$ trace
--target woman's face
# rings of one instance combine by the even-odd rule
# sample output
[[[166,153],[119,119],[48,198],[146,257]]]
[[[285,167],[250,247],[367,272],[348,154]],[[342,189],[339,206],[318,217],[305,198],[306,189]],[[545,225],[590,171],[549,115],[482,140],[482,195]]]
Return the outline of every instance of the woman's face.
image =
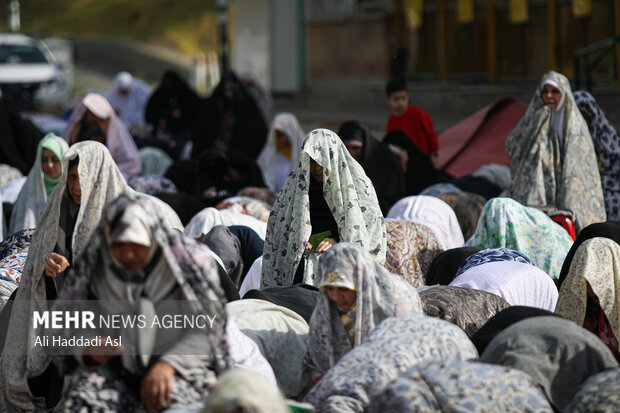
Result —
[[[355,303],[357,296],[356,291],[344,287],[327,286],[323,287],[327,294],[329,299],[336,304],[337,307],[342,311],[346,311],[350,310]]]
[[[311,159],[310,172],[311,176],[313,177],[315,181],[319,182],[323,182],[323,167],[320,165],[315,161]]]
[[[541,94],[541,97],[544,104],[552,106],[553,111],[556,111],[562,96],[562,94],[560,90],[550,84],[544,84]]]
[[[53,152],[47,149],[43,149],[42,152],[41,163],[42,169],[45,174],[51,178],[57,178],[61,175],[62,171],[61,163],[60,161]]]
[[[292,146],[288,137],[285,133],[281,131],[276,129],[275,132],[275,138],[280,148],[289,148]]]
[[[346,145],[345,143],[345,145],[347,149],[350,154],[356,161],[361,162],[363,154],[363,148],[362,146],[352,145]]]
[[[68,172],[67,181],[67,188],[71,197],[76,204],[80,206],[81,200],[81,189],[79,179],[78,164],[71,166]]]
[[[130,242],[115,242],[111,244],[111,250],[115,258],[127,269],[135,273],[142,271],[148,263],[148,258],[150,247]]]

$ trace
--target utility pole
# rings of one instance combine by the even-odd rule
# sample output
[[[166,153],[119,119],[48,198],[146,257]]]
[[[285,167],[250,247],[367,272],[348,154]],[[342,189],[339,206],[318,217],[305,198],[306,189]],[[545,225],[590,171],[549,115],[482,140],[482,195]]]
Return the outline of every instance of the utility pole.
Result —
[[[11,32],[20,32],[20,5],[18,0],[11,0],[9,4],[9,28]]]
[[[228,68],[228,42],[227,38],[228,4],[228,0],[217,0],[217,13],[220,42],[220,55],[221,73],[224,73]]]

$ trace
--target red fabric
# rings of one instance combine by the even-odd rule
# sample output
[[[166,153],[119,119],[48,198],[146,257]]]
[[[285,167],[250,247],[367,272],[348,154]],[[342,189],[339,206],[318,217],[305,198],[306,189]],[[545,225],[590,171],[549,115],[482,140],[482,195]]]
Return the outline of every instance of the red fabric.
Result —
[[[620,362],[620,353],[618,349],[618,342],[611,328],[603,310],[599,308],[596,318],[591,318],[586,316],[583,327],[592,333],[598,336],[601,341],[608,347],[616,359]]]
[[[407,135],[418,148],[428,155],[437,153],[439,148],[439,139],[435,131],[431,117],[427,112],[420,108],[413,105],[409,105],[407,110],[403,115],[397,116],[393,114],[389,117],[387,124],[386,133],[395,130],[403,130]]]
[[[484,164],[494,163],[509,166],[511,162],[505,152],[505,140],[526,112],[524,106],[514,99],[505,98],[485,107],[446,131],[440,135],[441,149],[438,155],[437,165],[454,176],[458,177],[471,174]]]

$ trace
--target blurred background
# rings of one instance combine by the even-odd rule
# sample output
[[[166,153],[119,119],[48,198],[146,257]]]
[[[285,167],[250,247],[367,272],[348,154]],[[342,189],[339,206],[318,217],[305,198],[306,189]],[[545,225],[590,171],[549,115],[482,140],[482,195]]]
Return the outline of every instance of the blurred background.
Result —
[[[620,124],[618,59],[619,53],[620,0],[183,0],[132,1],[128,0],[5,0],[0,8],[0,31],[17,31],[43,39],[66,75],[72,98],[62,103],[70,108],[84,92],[109,90],[115,74],[124,69],[154,86],[168,67],[181,72],[200,95],[207,96],[218,81],[223,69],[233,68],[237,73],[250,75],[274,95],[276,110],[294,111],[306,129],[317,126],[335,127],[346,118],[363,118],[372,130],[383,130],[390,108],[385,104],[384,85],[391,76],[408,80],[412,103],[430,112],[439,133],[479,109],[503,97],[512,97],[527,105],[542,74],[553,68],[571,78],[574,88],[591,89],[613,124]]]

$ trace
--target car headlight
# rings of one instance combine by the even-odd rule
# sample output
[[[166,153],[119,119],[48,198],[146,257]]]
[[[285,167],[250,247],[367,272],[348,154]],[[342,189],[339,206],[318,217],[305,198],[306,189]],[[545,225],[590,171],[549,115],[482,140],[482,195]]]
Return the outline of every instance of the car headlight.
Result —
[[[66,84],[66,80],[64,74],[57,72],[53,78],[46,82],[42,83],[38,91],[37,92],[40,97],[52,95],[61,92],[65,88]]]

